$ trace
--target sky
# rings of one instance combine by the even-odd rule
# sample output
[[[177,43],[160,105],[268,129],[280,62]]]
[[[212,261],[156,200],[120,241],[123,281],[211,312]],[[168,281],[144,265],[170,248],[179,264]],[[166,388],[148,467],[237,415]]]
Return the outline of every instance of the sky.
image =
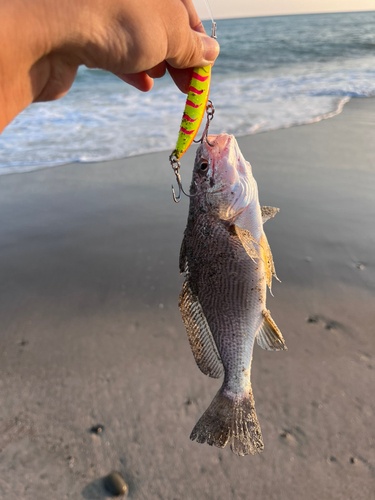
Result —
[[[375,0],[256,0],[208,0],[209,2],[214,19],[218,19],[240,17],[264,16],[294,14],[332,12],[359,11],[364,11],[375,10]],[[193,0],[198,13],[202,19],[209,19],[209,17],[204,0]]]

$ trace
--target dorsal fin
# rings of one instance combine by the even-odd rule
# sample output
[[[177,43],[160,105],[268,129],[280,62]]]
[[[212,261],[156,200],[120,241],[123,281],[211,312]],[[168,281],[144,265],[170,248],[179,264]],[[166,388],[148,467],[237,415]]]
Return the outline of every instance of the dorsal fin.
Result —
[[[280,281],[277,277],[275,270],[272,254],[266,235],[263,230],[260,240],[260,255],[265,265],[266,281],[272,295],[272,277],[275,277],[279,281]]]
[[[224,375],[224,370],[220,355],[198,298],[192,292],[189,283],[189,277],[187,274],[179,299],[179,306],[187,332],[191,348],[197,364],[200,369],[204,374],[214,378],[219,378]]]
[[[267,206],[262,206],[261,209],[262,220],[263,224],[268,220],[276,215],[280,210],[281,209],[273,207]]]
[[[265,310],[262,312],[263,316],[263,321],[257,333],[257,342],[260,347],[266,350],[287,350],[284,339],[281,333],[276,324],[272,318],[268,310]]]
[[[235,231],[243,246],[247,253],[253,261],[260,258],[258,251],[254,245],[255,243],[259,248],[259,244],[255,238],[251,234],[248,230],[241,228],[234,224]]]

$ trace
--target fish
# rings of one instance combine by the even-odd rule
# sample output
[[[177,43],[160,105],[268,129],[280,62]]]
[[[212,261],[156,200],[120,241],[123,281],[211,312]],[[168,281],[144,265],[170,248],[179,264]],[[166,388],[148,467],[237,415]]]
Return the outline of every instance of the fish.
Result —
[[[278,212],[278,208],[260,206],[257,186],[250,163],[244,159],[234,135],[222,134],[216,136],[210,135],[207,142],[202,143],[197,150],[190,189],[190,203],[187,223],[181,247],[179,263],[180,271],[185,277],[179,300],[179,307],[196,363],[202,372],[212,378],[224,377],[222,385],[208,408],[196,424],[190,436],[191,440],[223,448],[229,443],[232,453],[241,456],[258,453],[264,449],[262,434],[256,413],[250,375],[255,339],[262,349],[274,351],[287,349],[284,339],[266,306],[267,285],[271,291],[272,277],[277,278],[272,255],[263,227],[264,223]]]

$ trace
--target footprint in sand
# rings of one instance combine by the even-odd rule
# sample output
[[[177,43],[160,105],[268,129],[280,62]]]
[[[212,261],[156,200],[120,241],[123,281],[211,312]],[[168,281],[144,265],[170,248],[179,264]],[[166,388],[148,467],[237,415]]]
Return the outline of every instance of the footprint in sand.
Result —
[[[335,320],[324,317],[326,316],[320,315],[311,315],[305,320],[309,324],[319,324],[323,325],[326,330],[333,331],[339,331],[337,330],[345,331],[345,327],[342,324]]]
[[[309,316],[306,321],[308,322],[306,323],[311,323],[315,324],[319,322],[319,317],[317,316]]]
[[[298,444],[296,439],[291,432],[292,431],[285,430],[279,434],[282,441],[284,441],[290,445],[295,446]]]
[[[349,459],[350,466],[354,466],[360,468],[358,469],[363,468],[361,469],[366,470],[371,474],[369,475],[374,476],[375,472],[375,468],[373,464],[362,456],[351,456]]]
[[[358,351],[359,358],[361,362],[367,364],[367,368],[372,369],[373,369],[374,366],[372,362],[372,358],[370,354],[366,352],[360,351]]]
[[[325,325],[325,329],[330,330],[337,330],[342,329],[342,328],[341,324],[333,320],[328,320]]]
[[[304,431],[300,427],[296,426],[289,429],[284,429],[279,435],[280,441],[293,449],[297,455],[304,456],[303,449],[308,443],[308,439]]]

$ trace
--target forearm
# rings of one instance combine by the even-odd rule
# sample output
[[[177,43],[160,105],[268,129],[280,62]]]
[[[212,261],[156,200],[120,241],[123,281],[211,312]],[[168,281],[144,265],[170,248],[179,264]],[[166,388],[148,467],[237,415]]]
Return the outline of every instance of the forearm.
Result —
[[[1,21],[0,28],[0,131],[4,128],[13,118],[33,100],[32,77],[33,73],[32,66],[41,56],[43,49],[40,37],[42,31],[39,25],[38,16],[35,16],[36,6],[33,6],[32,13],[25,6],[23,1],[17,0],[0,0],[0,17]]]
[[[68,3],[74,11],[74,2],[70,0],[61,0],[57,2],[49,0],[0,0],[0,133],[14,117],[42,94],[44,87],[50,78],[51,66],[48,59],[53,51],[69,42],[69,38],[74,38],[73,29],[76,33],[74,22],[69,23],[65,18]]]

